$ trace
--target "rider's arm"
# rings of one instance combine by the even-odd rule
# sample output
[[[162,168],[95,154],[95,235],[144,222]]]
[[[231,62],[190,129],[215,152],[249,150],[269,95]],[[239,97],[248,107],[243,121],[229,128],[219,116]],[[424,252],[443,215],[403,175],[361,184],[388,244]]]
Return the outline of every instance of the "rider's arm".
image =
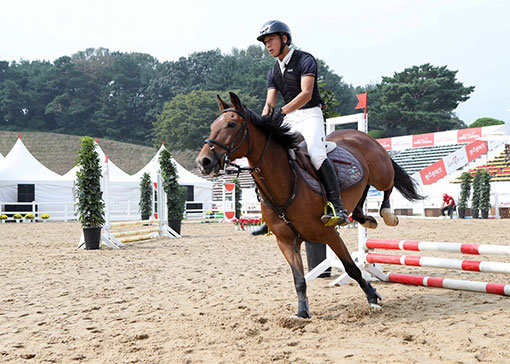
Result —
[[[266,103],[263,110],[262,115],[267,115],[272,112],[276,106],[276,105],[278,90],[274,88],[270,88],[267,90]]]
[[[287,114],[300,108],[310,101],[312,97],[314,84],[314,75],[306,75],[301,78],[301,92],[291,101],[282,108],[282,113]]]

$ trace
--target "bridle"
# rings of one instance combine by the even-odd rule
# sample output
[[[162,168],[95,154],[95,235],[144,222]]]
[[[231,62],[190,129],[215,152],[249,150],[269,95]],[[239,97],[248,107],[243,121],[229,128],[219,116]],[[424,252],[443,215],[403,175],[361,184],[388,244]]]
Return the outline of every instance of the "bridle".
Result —
[[[240,148],[247,138],[249,143],[247,155],[251,153],[251,139],[250,130],[247,124],[246,111],[229,108],[224,110],[220,113],[233,112],[241,116],[243,119],[240,129],[232,141],[229,146],[210,138],[204,139],[204,144],[207,143],[215,156],[216,162],[221,164],[221,158],[215,149],[215,145],[220,147],[226,151],[224,155],[224,170],[227,165],[236,167],[238,176],[241,171],[248,170],[252,176],[255,171],[262,182],[267,192],[266,194],[254,177],[254,181],[259,191],[263,197],[262,202],[270,206],[277,215],[280,218],[288,225],[295,235],[294,240],[294,248],[297,252],[296,240],[299,238],[309,241],[301,236],[286,214],[286,208],[292,204],[296,197],[297,191],[297,175],[291,161],[289,160],[293,174],[292,192],[285,202],[281,205],[277,203],[275,198],[265,180],[259,168],[265,153],[270,143],[272,135],[272,129],[267,139],[266,144],[254,168],[250,168],[242,167],[232,162],[230,159],[231,154]],[[235,144],[239,138],[242,138],[236,147]]]
[[[226,151],[223,157],[224,159],[224,169],[228,166],[236,167],[238,175],[241,171],[246,170],[252,173],[256,171],[260,172],[259,167],[260,164],[271,140],[272,132],[267,139],[266,144],[255,167],[252,168],[242,167],[234,163],[230,160],[230,156],[241,147],[246,139],[248,140],[248,151],[246,155],[251,154],[251,137],[250,130],[248,126],[246,112],[243,110],[239,110],[232,108],[222,110],[221,114],[228,112],[233,112],[241,116],[243,119],[241,126],[239,130],[232,141],[228,146],[214,139],[210,138],[205,139],[203,143],[207,143],[213,154],[217,163],[221,164],[222,157],[219,156],[214,146],[218,146]],[[240,139],[239,143],[235,145],[239,138]]]

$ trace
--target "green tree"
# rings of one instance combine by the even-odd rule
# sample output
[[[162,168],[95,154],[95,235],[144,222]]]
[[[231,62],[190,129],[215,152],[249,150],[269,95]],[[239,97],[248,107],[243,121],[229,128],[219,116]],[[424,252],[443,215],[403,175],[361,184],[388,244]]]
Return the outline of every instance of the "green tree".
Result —
[[[168,150],[162,149],[159,160],[161,169],[161,174],[163,181],[163,187],[167,195],[168,220],[182,220],[185,208],[186,194],[187,188],[178,184],[178,178],[177,169]]]
[[[481,127],[495,125],[501,125],[506,123],[504,121],[488,117],[484,117],[482,118],[478,118],[476,121],[469,125],[469,128]]]
[[[153,196],[152,184],[150,176],[148,173],[144,173],[141,178],[140,185],[140,197],[139,206],[142,220],[148,219],[152,214],[152,194]]]
[[[164,140],[168,148],[180,150],[185,149],[192,149],[196,150],[202,147],[203,141],[209,134],[210,125],[219,115],[218,107],[216,99],[216,95],[223,94],[224,99],[230,99],[224,93],[217,91],[193,91],[188,94],[175,96],[170,102],[165,103],[163,111],[154,123],[157,144]],[[238,92],[241,101],[248,107],[254,103],[255,98]]]
[[[239,219],[241,215],[242,205],[242,190],[239,178],[235,177],[232,180],[235,185],[235,216],[238,220]]]
[[[457,71],[448,70],[446,66],[436,67],[429,64],[411,67],[390,77],[383,77],[382,82],[376,86],[369,95],[369,121],[374,129],[382,130],[385,136],[404,135],[447,130],[464,127],[464,123],[456,117],[453,112],[460,102],[467,101],[475,86],[466,87],[456,80]]]

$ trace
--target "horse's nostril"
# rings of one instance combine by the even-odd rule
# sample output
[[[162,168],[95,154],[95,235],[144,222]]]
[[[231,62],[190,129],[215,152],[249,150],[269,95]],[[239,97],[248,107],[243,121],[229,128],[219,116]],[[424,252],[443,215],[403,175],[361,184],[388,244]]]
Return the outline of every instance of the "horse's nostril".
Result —
[[[202,165],[205,167],[211,164],[211,160],[209,158],[205,157],[202,160]]]

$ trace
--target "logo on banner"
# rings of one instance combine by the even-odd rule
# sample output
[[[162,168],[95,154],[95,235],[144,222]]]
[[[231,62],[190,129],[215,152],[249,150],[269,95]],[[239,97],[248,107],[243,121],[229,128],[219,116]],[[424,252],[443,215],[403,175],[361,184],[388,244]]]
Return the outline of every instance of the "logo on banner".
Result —
[[[376,140],[382,145],[385,150],[391,150],[392,148],[392,138],[381,138]]]
[[[413,147],[418,147],[433,146],[434,144],[434,133],[426,133],[428,134],[423,134],[413,135]]]
[[[430,166],[423,169],[419,172],[422,179],[423,185],[428,185],[433,183],[447,175],[443,159],[435,163]]]
[[[482,131],[481,127],[476,128],[462,129],[458,130],[458,143],[466,143],[471,142],[481,137],[482,135]]]
[[[468,158],[468,161],[471,161],[486,153],[487,153],[488,150],[487,143],[483,141],[475,141],[465,147]]]

